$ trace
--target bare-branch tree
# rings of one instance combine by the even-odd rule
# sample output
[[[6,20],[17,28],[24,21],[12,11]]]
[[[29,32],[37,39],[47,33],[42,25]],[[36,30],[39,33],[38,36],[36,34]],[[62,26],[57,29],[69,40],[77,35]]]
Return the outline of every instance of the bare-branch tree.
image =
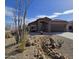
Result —
[[[29,36],[25,33],[27,32],[26,29],[25,21],[26,23],[25,19],[27,14],[27,12],[30,2],[30,0],[26,0],[27,2],[25,6],[24,2],[25,4],[24,0],[16,0],[16,5],[15,3],[16,7],[15,5],[15,11],[13,12],[14,14],[14,20],[15,26],[15,30],[17,30],[16,33],[15,37],[16,36],[15,40],[16,38],[16,43],[18,44],[19,43],[20,44],[19,49],[21,49],[23,52],[24,48],[26,42],[26,39],[29,39],[24,37],[26,37]]]

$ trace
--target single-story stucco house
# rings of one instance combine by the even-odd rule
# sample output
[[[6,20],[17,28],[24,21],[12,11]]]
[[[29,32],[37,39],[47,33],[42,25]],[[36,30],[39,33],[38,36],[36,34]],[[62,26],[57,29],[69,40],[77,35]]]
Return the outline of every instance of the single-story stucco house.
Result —
[[[30,32],[41,32],[39,31],[48,32],[62,32],[71,31],[72,33],[73,29],[73,22],[71,21],[69,22],[64,20],[56,19],[51,19],[47,17],[43,17],[45,18],[40,18],[35,21],[32,22],[28,24],[28,26],[30,30]]]

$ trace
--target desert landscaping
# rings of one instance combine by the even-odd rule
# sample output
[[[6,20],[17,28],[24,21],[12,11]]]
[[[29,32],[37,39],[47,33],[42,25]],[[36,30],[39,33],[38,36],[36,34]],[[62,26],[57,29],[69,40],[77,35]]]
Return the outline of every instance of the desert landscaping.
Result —
[[[55,34],[51,35],[30,35],[29,33],[28,38],[28,44],[27,41],[23,52],[19,52],[18,49],[19,44],[16,44],[16,42],[14,36],[10,37],[12,38],[6,38],[5,41],[5,45],[6,43],[5,47],[6,45],[5,50],[6,51],[5,54],[6,57],[4,58],[9,59],[73,59],[73,40],[69,38],[64,37],[59,35],[53,35]],[[59,44],[60,42],[60,46]]]

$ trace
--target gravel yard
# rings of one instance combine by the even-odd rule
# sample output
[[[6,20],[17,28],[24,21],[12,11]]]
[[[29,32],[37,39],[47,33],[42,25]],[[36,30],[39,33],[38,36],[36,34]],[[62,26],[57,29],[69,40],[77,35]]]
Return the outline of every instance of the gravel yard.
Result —
[[[25,47],[25,49],[23,53],[19,53],[15,50],[17,50],[17,46],[19,45],[16,44],[5,48],[5,53],[6,59],[37,59],[37,58],[33,56],[37,53],[37,50],[36,45],[27,47]],[[63,55],[64,55],[70,59],[73,59],[73,40],[71,40],[71,39],[60,36],[56,35],[35,35],[31,36],[31,37],[30,41],[33,42],[35,40],[40,40],[42,36],[43,37],[46,37],[44,38],[50,37],[54,39],[55,41],[59,40],[63,40],[64,42],[63,46],[59,49],[58,48],[58,52],[59,52]],[[10,38],[11,39],[6,39],[6,43],[5,41],[6,46],[9,45],[13,44],[14,42],[15,44],[15,40]],[[51,59],[49,56],[45,55],[43,56],[47,57],[43,59]],[[36,41],[36,43],[37,43],[37,42]]]

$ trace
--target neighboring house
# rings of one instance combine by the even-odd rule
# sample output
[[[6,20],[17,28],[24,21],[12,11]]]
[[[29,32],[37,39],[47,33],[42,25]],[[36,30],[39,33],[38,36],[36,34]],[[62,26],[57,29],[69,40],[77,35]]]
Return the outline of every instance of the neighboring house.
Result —
[[[69,25],[68,26],[69,22],[63,20],[55,19],[53,20],[49,18],[45,17],[44,18],[40,18],[35,21],[28,24],[28,26],[30,30],[30,32],[41,32],[39,31],[46,32],[64,32],[69,31],[69,27],[68,29]],[[72,27],[73,27],[73,26],[72,25]]]

